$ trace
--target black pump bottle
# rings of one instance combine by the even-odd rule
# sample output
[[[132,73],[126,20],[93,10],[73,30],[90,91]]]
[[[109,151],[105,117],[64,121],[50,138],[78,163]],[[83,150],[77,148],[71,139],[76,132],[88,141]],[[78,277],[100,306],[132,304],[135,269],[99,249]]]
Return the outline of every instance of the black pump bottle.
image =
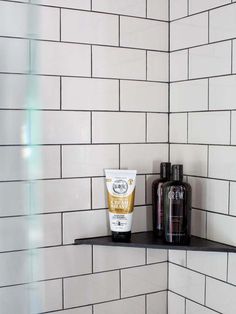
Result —
[[[154,180],[152,186],[152,190],[153,222],[153,230],[155,235],[159,237],[163,235],[164,212],[163,203],[163,184],[166,182],[170,180],[171,170],[171,163],[167,162],[162,162],[160,165],[160,179]]]
[[[165,183],[163,187],[164,205],[164,238],[166,242],[174,244],[189,244],[190,240],[191,232],[191,209],[192,193],[191,186],[187,183],[183,181],[183,165],[172,165],[172,181]]]

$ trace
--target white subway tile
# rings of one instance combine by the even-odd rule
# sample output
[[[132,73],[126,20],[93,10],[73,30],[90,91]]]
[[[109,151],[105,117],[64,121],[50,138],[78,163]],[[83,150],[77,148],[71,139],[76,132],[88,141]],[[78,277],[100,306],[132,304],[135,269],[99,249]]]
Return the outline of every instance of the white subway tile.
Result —
[[[149,20],[135,18],[125,17],[121,17],[120,24],[120,43],[122,46],[148,49],[168,51],[168,39],[167,41],[168,33],[168,23],[164,22]]]
[[[235,246],[236,244],[236,231],[235,229],[236,217],[231,217],[229,216],[212,213],[207,213],[207,238],[214,241],[224,243],[226,244]]]
[[[204,14],[199,14],[175,21],[171,23],[170,36],[171,50],[175,50],[199,45],[204,44],[208,42],[208,13],[202,13]]]
[[[93,271],[96,272],[105,271],[120,268],[131,267],[145,264],[145,248],[132,248],[132,249],[124,247],[118,247],[94,246],[93,251]]]
[[[139,297],[130,298],[116,301],[108,302],[102,304],[98,304],[94,306],[94,314],[106,314],[110,313],[115,314],[121,314],[119,313],[126,314],[132,313],[139,314],[143,314],[145,311],[145,296],[137,296]]]
[[[230,114],[232,114],[231,123],[232,123],[231,128],[231,144],[234,145],[236,144],[236,134],[235,136],[236,128],[236,112],[234,111]]]
[[[39,74],[62,75],[74,75],[91,76],[91,47],[88,45],[81,45],[72,43],[42,42],[38,41],[38,42],[32,44],[37,53],[35,58],[33,59],[32,64],[33,72]]]
[[[236,285],[236,266],[235,268],[236,264],[236,254],[234,253],[229,253],[228,268],[228,282],[232,283],[232,284]]]
[[[155,264],[146,266],[142,266],[134,268],[129,269],[121,270],[121,298],[146,293],[155,292],[167,289],[167,263],[162,263],[160,264]],[[158,280],[153,280],[154,278],[158,278]]]
[[[81,145],[77,146],[63,146],[63,177],[73,177],[96,176],[100,176],[104,175],[104,169],[109,168],[118,168],[118,145]]]
[[[0,110],[0,144],[3,145],[14,145],[27,144],[28,140],[27,135],[28,131],[29,115],[27,111]],[[13,127],[8,127],[10,126],[15,126]]]
[[[72,10],[62,10],[61,31],[62,40],[64,41],[86,43],[98,44],[111,45],[118,45],[118,16],[106,14],[95,13],[82,11]]]
[[[169,262],[173,263],[186,267],[186,251],[182,250],[169,250]]]
[[[147,249],[147,263],[149,264],[153,263],[157,263],[167,261],[167,250],[158,249]]]
[[[108,207],[107,202],[107,191],[104,177],[100,178],[92,178],[92,202],[93,200],[92,208],[95,209],[106,208]],[[143,175],[138,175],[136,178],[135,200],[135,205],[143,205],[146,203],[145,200],[145,176]]]
[[[90,0],[33,0],[34,3],[38,3],[38,4],[62,7],[68,8],[81,9],[90,10]]]
[[[92,178],[92,207],[93,209],[106,208],[108,207],[107,198],[107,190],[106,186],[105,179],[104,177],[100,178]]]
[[[187,111],[208,110],[208,84],[207,80],[193,80],[195,81],[190,81],[174,83],[170,84],[170,96],[171,104],[170,102],[171,111]]]
[[[166,114],[162,114],[148,113],[147,116],[147,142],[167,142],[168,140],[168,115]]]
[[[187,267],[202,273],[225,281],[226,280],[227,270],[227,253],[213,252],[200,252],[188,251],[187,254]]]
[[[234,182],[230,182],[230,214],[236,216],[236,183]]]
[[[209,17],[210,24],[209,28],[210,32],[210,41],[212,42],[236,37],[236,21],[235,17],[236,13],[236,4],[232,4],[232,5],[223,7],[215,10],[210,11],[210,19]]]
[[[230,109],[236,109],[236,91],[235,87],[236,83],[236,76],[234,75],[230,75],[232,76],[228,76],[213,78],[211,78],[209,82],[209,109],[215,110]]]
[[[93,77],[102,77],[126,79],[139,79],[144,80],[146,76],[146,55],[145,51],[131,49],[93,46],[92,50],[92,54],[93,62],[92,60],[93,68]]]
[[[123,168],[136,169],[140,173],[155,173],[159,172],[159,166],[160,162],[167,159],[167,144],[126,144],[128,145],[122,144],[121,147],[121,167]]]
[[[69,244],[73,243],[76,238],[85,238],[99,236],[103,236],[108,235],[110,231],[109,223],[108,210],[94,210],[96,211],[89,210],[91,211],[86,211],[70,213],[65,213],[63,216],[63,226],[64,224],[63,233],[63,244]]]
[[[170,114],[170,130],[169,128],[170,134],[170,142],[183,143],[187,143],[187,113],[178,113],[176,114]]]
[[[47,180],[37,181],[31,182],[31,204],[33,204],[34,211],[44,213],[53,212],[90,209],[91,196],[90,189],[90,179],[84,178],[86,179],[80,178],[82,179],[51,180]]]
[[[206,212],[201,210],[192,209],[191,226],[191,234],[198,237],[205,238],[206,236]]]
[[[168,3],[166,0],[148,0],[147,3],[147,17],[150,18],[162,20],[168,21],[169,20]]]
[[[186,300],[186,314],[216,314],[216,312],[211,310],[210,309],[193,302],[188,300]]]
[[[20,39],[4,38],[0,38],[0,45],[1,49],[0,54],[0,71],[3,72],[15,72],[24,73],[28,72],[29,68],[29,42],[28,40]]]
[[[179,18],[186,16],[187,16],[188,12],[188,0],[177,0],[179,1],[174,0],[170,0],[170,20],[171,20]]]
[[[185,313],[185,299],[182,297],[172,292],[168,291],[168,313],[171,314],[181,314]]]
[[[42,215],[22,217],[6,218],[0,220],[0,233],[1,237],[0,246],[0,251],[7,251],[24,249],[32,247],[42,247],[46,246],[59,245],[61,242],[61,219],[60,214],[52,214],[48,215]]]
[[[14,3],[4,1],[0,3],[0,35],[3,36],[26,37],[41,39],[52,40],[59,40],[59,9],[52,8],[48,8],[37,6],[30,6],[26,4]],[[31,23],[30,28],[29,27],[29,23],[30,15],[37,16],[37,23]],[[14,20],[14,23],[11,22]]]
[[[172,144],[170,148],[171,160],[172,164],[183,164],[184,166],[184,173],[189,175],[193,175],[206,176],[207,172],[207,147],[202,145],[190,145]]]
[[[41,132],[37,132],[33,131],[31,135],[31,140],[33,144],[69,144],[90,143],[90,113],[86,112],[50,111],[34,111],[30,113],[30,118],[32,123],[38,120],[41,125]]]
[[[231,2],[231,0],[213,0],[209,1],[201,0],[189,0],[189,13],[191,14],[202,11],[207,10],[223,5]],[[211,12],[215,11],[216,10],[212,10]]]
[[[134,232],[139,232],[150,231],[152,228],[152,210],[150,206],[140,206],[134,208],[133,221],[131,231]]]
[[[158,175],[147,175],[146,178],[146,190],[147,200],[147,204],[152,204],[152,185],[153,181],[160,178],[160,176]],[[156,171],[159,172],[159,171],[160,170]]]
[[[205,281],[205,276],[189,270],[179,266],[174,265],[170,263],[169,266],[169,289],[185,297],[193,300],[199,303],[204,304]]]
[[[169,73],[168,72],[169,54],[164,52],[147,51],[147,79],[153,81],[163,81],[167,82],[168,80]]]
[[[92,116],[92,139],[93,143],[126,143],[145,142],[145,113],[128,113],[118,112],[114,113],[102,112],[94,112]]]
[[[54,178],[58,178],[60,175],[60,163],[59,158],[60,156],[59,147],[55,146],[31,147],[16,147],[18,146],[10,147],[6,146],[4,147],[0,147],[0,166],[1,164],[0,173],[0,180],[24,180],[31,179]],[[36,162],[37,167],[32,168],[28,168],[30,162]],[[41,157],[41,161],[40,166],[37,162],[39,156]]]
[[[205,112],[203,113],[190,113],[188,119],[188,141],[191,143],[214,144],[230,144],[230,112]]]
[[[228,204],[229,186],[228,182],[220,180],[215,180],[203,178],[188,177],[188,182],[192,188],[192,203],[193,207],[200,209],[205,209],[211,211],[228,214]]]
[[[62,80],[62,108],[68,110],[119,110],[119,84],[118,80],[95,79],[83,78],[75,78],[64,77]]]
[[[227,74],[231,73],[231,42],[227,41],[228,42],[222,42],[190,49],[189,54],[189,72],[190,78],[195,78],[212,76],[219,75]]]
[[[29,313],[29,310],[34,314],[41,312],[45,312],[57,310],[62,309],[62,284],[61,280],[49,280],[51,281],[40,282],[17,286],[2,288],[0,290],[0,300],[1,314],[24,314]],[[29,308],[30,304],[29,302],[33,300],[37,300],[34,307]]]
[[[88,275],[77,277],[68,278],[64,280],[64,299],[66,308],[90,304],[117,299],[119,298],[119,271],[112,271],[110,272],[100,273],[96,274]]]
[[[93,0],[92,7],[93,10],[98,11],[113,13],[119,14],[136,16],[145,17],[146,8],[146,4],[145,0],[122,0],[116,1],[118,0]]]
[[[167,314],[167,291],[163,291],[163,292],[154,293],[147,295],[147,314]]]
[[[25,283],[35,280],[35,281],[70,276],[78,275],[91,272],[91,248],[88,246],[82,246],[78,247],[74,246],[62,246],[53,248],[39,249],[34,251],[33,255],[27,251],[8,253],[2,253],[0,261],[1,269],[0,284],[1,286]],[[31,279],[32,274],[31,270],[35,271]],[[55,264],[55,260],[58,262]]]
[[[73,309],[58,311],[54,312],[54,314],[92,314],[92,306],[88,306],[84,307],[81,307]]]
[[[121,110],[134,111],[143,111],[164,112],[168,112],[168,85],[165,83],[143,82],[131,81],[121,81],[120,90],[121,88]]]
[[[236,303],[235,294],[236,290],[235,286],[229,285],[220,281],[210,278],[206,277],[206,305],[213,309],[222,313],[233,314],[236,312]]]
[[[0,208],[0,216],[22,215],[30,213],[29,212],[29,205],[30,207],[29,199],[30,191],[28,182],[1,182],[0,185],[0,197],[1,201]]]
[[[225,179],[230,180],[235,180],[236,174],[236,166],[235,162],[236,154],[236,149],[235,147],[223,146],[210,146],[209,149],[209,176],[215,178]],[[224,161],[224,163],[221,162]]]
[[[183,80],[187,79],[188,75],[188,51],[186,50],[180,50],[182,51],[171,52],[170,55],[170,81],[174,81]]]

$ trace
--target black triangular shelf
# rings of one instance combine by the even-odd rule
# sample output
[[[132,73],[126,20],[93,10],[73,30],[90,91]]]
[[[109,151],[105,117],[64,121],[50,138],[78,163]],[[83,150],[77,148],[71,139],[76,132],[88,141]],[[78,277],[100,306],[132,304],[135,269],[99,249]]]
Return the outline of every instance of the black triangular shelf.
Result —
[[[111,246],[134,247],[146,248],[159,249],[187,250],[198,251],[203,251],[226,252],[236,252],[236,247],[212,241],[197,237],[193,236],[191,238],[191,243],[188,245],[176,245],[166,244],[162,239],[156,238],[150,230],[149,232],[145,232],[133,233],[131,237],[131,241],[126,243],[124,242],[113,242],[111,236],[99,237],[76,239],[73,244],[80,245],[92,245]]]

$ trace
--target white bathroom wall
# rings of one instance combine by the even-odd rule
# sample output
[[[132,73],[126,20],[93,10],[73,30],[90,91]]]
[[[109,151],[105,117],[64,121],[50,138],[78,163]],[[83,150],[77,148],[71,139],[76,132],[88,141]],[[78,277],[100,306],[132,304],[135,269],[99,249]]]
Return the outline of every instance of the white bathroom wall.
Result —
[[[235,195],[234,190],[236,177],[235,166],[236,153],[235,142],[235,115],[236,103],[235,92],[236,88],[235,69],[236,56],[235,52],[236,24],[236,4],[226,0],[217,1],[213,0],[206,1],[192,0],[187,1],[171,0],[170,47],[170,156],[172,162],[184,163],[185,173],[193,191],[192,234],[212,240],[236,246],[236,238]],[[169,288],[168,306],[170,314],[212,314],[217,313],[232,314],[236,312],[236,304],[235,300],[236,290],[235,272],[236,266],[235,254],[198,252],[172,251],[169,255]]]
[[[61,314],[90,314],[121,313],[154,314],[166,314],[167,306],[167,252],[141,249],[113,248],[71,245],[75,238],[105,235],[109,234],[104,182],[104,168],[134,168],[138,170],[136,203],[133,232],[151,230],[151,211],[150,184],[158,175],[160,162],[168,158],[168,1],[138,0],[34,0],[32,6],[26,1],[0,1],[0,196],[0,302],[1,314],[19,314],[51,312]],[[33,144],[30,149],[24,145]]]

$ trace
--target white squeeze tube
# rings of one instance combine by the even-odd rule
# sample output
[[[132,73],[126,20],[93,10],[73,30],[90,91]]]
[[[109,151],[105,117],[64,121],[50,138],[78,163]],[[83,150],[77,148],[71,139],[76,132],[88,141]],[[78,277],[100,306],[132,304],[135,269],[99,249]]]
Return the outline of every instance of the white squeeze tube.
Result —
[[[125,170],[107,169],[105,171],[108,200],[109,214],[110,226],[112,233],[112,237],[113,241],[117,241],[126,242],[130,241],[131,235],[132,220],[133,216],[135,194],[136,178],[137,170]]]

